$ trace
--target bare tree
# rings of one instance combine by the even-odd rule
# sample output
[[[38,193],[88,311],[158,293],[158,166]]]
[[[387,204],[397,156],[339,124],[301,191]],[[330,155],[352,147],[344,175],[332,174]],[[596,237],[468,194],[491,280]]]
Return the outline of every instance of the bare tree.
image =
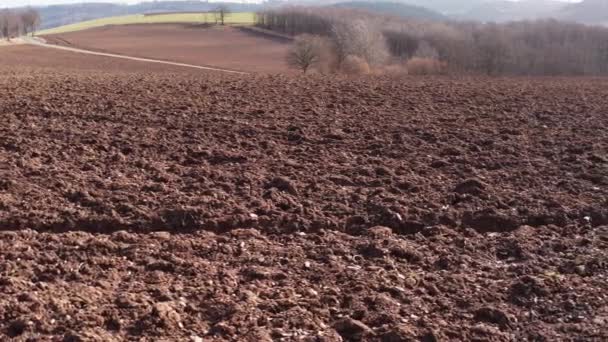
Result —
[[[608,73],[608,41],[606,41],[599,47],[598,52],[598,59],[599,69],[600,73],[604,73],[602,74]]]
[[[20,22],[20,18],[15,12],[8,9],[0,11],[0,28],[2,36],[9,42],[13,36],[17,36],[21,27]]]
[[[10,40],[8,29],[8,10],[4,10],[0,11],[0,38],[5,38],[8,40]]]
[[[20,18],[24,28],[26,34],[30,33],[34,35],[36,30],[40,24],[40,15],[38,11],[30,7],[28,7],[21,13]]]
[[[332,39],[335,43],[337,56],[340,64],[344,61],[347,56],[357,56],[362,58],[371,66],[382,64],[388,56],[388,52],[385,39],[382,33],[366,21],[360,20],[356,20],[351,22],[340,22],[335,24],[332,30]]]
[[[15,12],[11,12],[8,19],[9,33],[10,38],[18,37],[22,32],[23,27],[20,16],[19,14]]]
[[[387,30],[383,32],[386,39],[388,47],[392,55],[405,59],[411,58],[417,51],[421,42],[419,38],[415,36],[404,30],[399,31],[395,30]]]
[[[487,26],[484,31],[478,32],[475,36],[476,40],[478,65],[479,70],[491,75],[499,74],[504,71],[506,64],[506,60],[509,50],[503,33],[496,24],[491,24],[491,26]]]
[[[219,22],[221,25],[225,25],[225,21],[227,17],[231,15],[231,12],[227,5],[222,4],[218,6],[217,6],[214,12],[216,24]]]
[[[320,37],[305,34],[296,37],[292,46],[288,52],[286,59],[287,62],[290,67],[298,69],[305,73],[312,67],[320,62],[321,54],[320,47],[321,49]]]

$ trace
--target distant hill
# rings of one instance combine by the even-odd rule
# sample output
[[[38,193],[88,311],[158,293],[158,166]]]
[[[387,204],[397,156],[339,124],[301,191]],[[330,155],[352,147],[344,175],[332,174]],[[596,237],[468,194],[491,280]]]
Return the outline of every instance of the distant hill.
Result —
[[[55,5],[44,7],[37,7],[41,16],[41,29],[45,29],[98,18],[122,15],[130,13],[127,6],[104,3],[88,3],[84,4]]]
[[[468,11],[458,16],[459,19],[474,20],[488,22],[501,22],[521,20],[526,20],[544,18],[554,18],[559,16],[559,12],[569,4],[561,1],[549,0],[531,0],[511,1],[503,0],[501,1],[489,1],[474,7]]]
[[[94,19],[117,16],[161,12],[179,12],[208,11],[218,6],[218,3],[212,3],[197,1],[153,1],[130,5],[103,3],[88,3],[64,5],[56,5],[35,7],[40,11],[42,22],[42,29],[51,28]],[[250,12],[259,10],[262,6],[258,4],[234,3],[226,3],[232,12]]]
[[[419,6],[444,15],[450,15],[463,13],[476,6],[492,0],[377,0],[379,1],[371,0],[267,0],[266,4],[270,6],[293,5],[316,6],[327,6],[339,3],[360,2],[386,2],[399,3],[407,5]]]
[[[365,1],[351,1],[349,2],[341,2],[333,5],[333,7],[348,8],[359,9],[382,14],[387,14],[400,17],[430,20],[446,20],[446,17],[439,13],[420,6],[410,5],[403,3],[384,1],[375,2]]]
[[[584,0],[584,1],[566,6],[560,13],[560,19],[570,20],[580,22],[598,24],[608,25],[608,0]]]
[[[420,6],[427,8],[445,15],[459,15],[468,11],[473,8],[493,0],[403,0],[404,3]]]

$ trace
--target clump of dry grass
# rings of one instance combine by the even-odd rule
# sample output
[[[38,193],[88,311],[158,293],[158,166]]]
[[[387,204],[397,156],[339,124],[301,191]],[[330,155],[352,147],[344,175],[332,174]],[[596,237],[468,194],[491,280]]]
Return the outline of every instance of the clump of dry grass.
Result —
[[[369,65],[366,60],[360,57],[353,55],[349,55],[343,60],[341,67],[342,72],[348,75],[362,75],[369,74],[371,70]]]
[[[409,75],[432,75],[443,74],[446,68],[446,64],[436,59],[428,58],[415,57],[405,62],[405,68]]]

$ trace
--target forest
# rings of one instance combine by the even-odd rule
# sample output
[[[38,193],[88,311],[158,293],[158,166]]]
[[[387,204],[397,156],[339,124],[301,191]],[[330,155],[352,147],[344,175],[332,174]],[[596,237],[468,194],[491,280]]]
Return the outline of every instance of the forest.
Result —
[[[374,14],[358,10],[331,8],[293,7],[259,12],[255,23],[260,27],[292,36],[311,35],[326,41],[324,45],[330,47],[336,68],[349,56],[362,60],[372,68],[390,65],[413,63],[436,66],[431,68],[424,68],[425,72],[502,75],[608,75],[608,28],[560,21],[550,19],[504,23],[459,22],[406,19]]]

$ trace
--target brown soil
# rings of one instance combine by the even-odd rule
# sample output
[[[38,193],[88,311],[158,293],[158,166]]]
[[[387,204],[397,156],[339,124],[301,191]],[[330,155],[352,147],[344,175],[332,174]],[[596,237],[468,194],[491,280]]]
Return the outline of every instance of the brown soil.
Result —
[[[289,45],[285,40],[273,39],[253,31],[241,30],[232,26],[220,27],[212,27],[189,24],[146,24],[136,25],[110,26],[75,32],[43,36],[50,43],[132,56],[165,60],[204,66],[211,66],[249,72],[275,73],[289,71],[284,59]]]
[[[216,74],[134,73],[19,68],[5,56],[0,71],[0,262],[0,339],[109,340],[176,340],[433,341],[606,340],[608,319],[608,193],[607,80],[586,79],[465,79],[429,78],[393,80],[386,78],[339,79],[272,76],[242,77]]]
[[[59,70],[72,73],[82,72],[87,73],[97,72],[118,74],[155,73],[172,73],[197,75],[201,74],[210,75],[209,71],[196,70],[192,68],[133,61],[108,57],[88,55],[73,52],[50,49],[38,46],[28,45],[3,46],[0,50],[0,56],[1,64],[5,67],[2,72],[9,73],[22,74],[25,78],[37,73],[55,73]]]

